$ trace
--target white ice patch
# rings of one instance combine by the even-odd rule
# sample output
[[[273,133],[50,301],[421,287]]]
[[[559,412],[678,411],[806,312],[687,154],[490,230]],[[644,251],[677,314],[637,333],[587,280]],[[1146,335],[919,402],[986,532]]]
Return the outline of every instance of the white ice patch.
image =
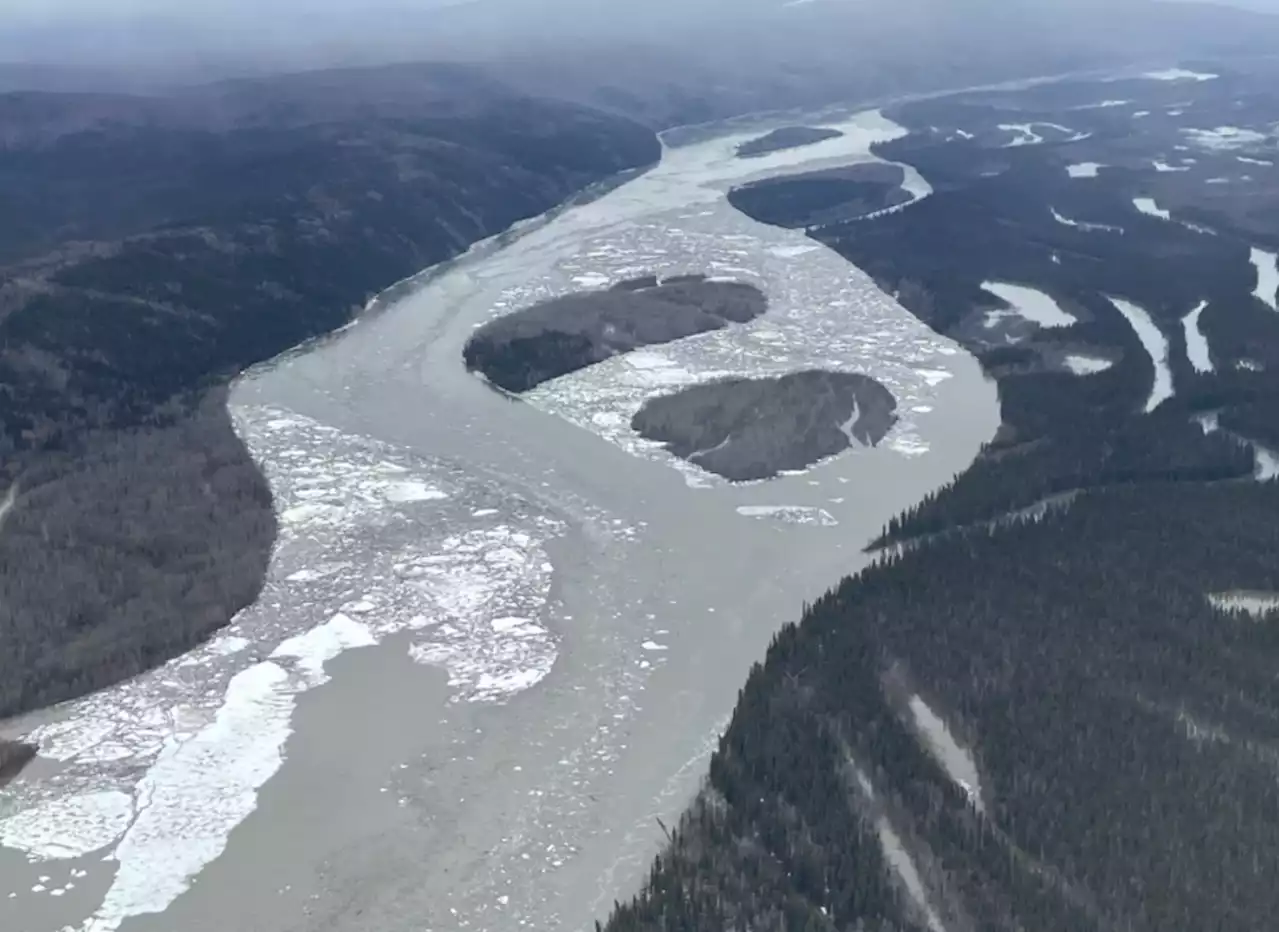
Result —
[[[0,823],[0,844],[10,848],[25,851],[31,860],[65,859],[78,858],[112,844],[128,826],[133,817],[133,798],[128,794],[113,789],[51,799],[35,805]]]
[[[1104,167],[1101,163],[1091,162],[1082,162],[1068,165],[1066,169],[1070,178],[1092,178],[1097,176],[1099,168]]]
[[[386,495],[388,501],[395,503],[402,503],[446,499],[447,494],[420,481],[406,481],[393,483],[388,487]]]
[[[1174,394],[1171,370],[1168,363],[1168,341],[1143,308],[1124,299],[1108,296],[1111,302],[1125,318],[1138,336],[1143,347],[1151,358],[1155,371],[1152,389],[1144,408],[1145,412],[1149,413]]]
[[[1190,165],[1183,165],[1173,166],[1158,159],[1151,162],[1156,171],[1160,173],[1177,172],[1183,172],[1190,171]]]
[[[1132,199],[1133,206],[1141,213],[1161,219],[1170,221],[1171,217],[1169,211],[1158,207],[1154,199],[1147,197],[1137,197]]]
[[[0,841],[36,857],[68,857],[109,845],[120,868],[85,932],[110,932],[132,915],[164,910],[222,850],[230,831],[253,811],[260,786],[280,767],[297,696],[325,681],[324,664],[349,649],[375,644],[396,632],[415,631],[414,657],[447,667],[455,701],[499,701],[538,682],[550,668],[556,653],[555,637],[535,622],[546,602],[553,570],[540,543],[562,528],[517,498],[501,502],[507,523],[465,531],[467,509],[457,521],[424,520],[415,502],[471,491],[492,501],[502,496],[459,471],[275,408],[233,408],[237,430],[267,474],[280,516],[280,531],[261,596],[213,640],[166,665],[63,706],[59,717],[23,736],[64,766],[48,780],[28,779],[6,786],[9,814],[0,823]]]
[[[1201,82],[1217,78],[1218,74],[1203,72],[1197,72],[1182,68],[1171,68],[1161,70],[1146,72],[1140,76],[1149,80],[1167,81],[1188,81]]]
[[[742,505],[735,508],[738,514],[748,517],[770,519],[789,524],[801,524],[831,526],[838,524],[837,520],[826,510],[815,506],[785,505]]]
[[[1236,160],[1242,163],[1249,164],[1271,167],[1273,167],[1275,163],[1271,161],[1252,158],[1244,156],[1236,156]]]
[[[585,288],[597,288],[605,286],[609,284],[611,280],[609,276],[600,273],[590,272],[576,276],[573,280],[576,285]]]
[[[1105,371],[1113,364],[1111,360],[1090,356],[1070,354],[1064,358],[1064,363],[1071,372],[1078,375],[1087,375]]]
[[[1277,289],[1280,284],[1280,276],[1277,265],[1277,254],[1268,252],[1251,246],[1250,251],[1250,261],[1256,272],[1256,281],[1253,294],[1273,309],[1277,310]]]
[[[1012,306],[1013,310],[1026,319],[1046,328],[1070,326],[1076,322],[1076,318],[1064,311],[1051,296],[1034,288],[1010,283],[991,281],[984,281],[980,286],[985,290],[997,296]]]
[[[1207,340],[1199,327],[1199,317],[1207,305],[1207,301],[1201,301],[1196,307],[1182,318],[1188,357],[1195,371],[1203,373],[1212,372],[1214,367],[1212,361]]]

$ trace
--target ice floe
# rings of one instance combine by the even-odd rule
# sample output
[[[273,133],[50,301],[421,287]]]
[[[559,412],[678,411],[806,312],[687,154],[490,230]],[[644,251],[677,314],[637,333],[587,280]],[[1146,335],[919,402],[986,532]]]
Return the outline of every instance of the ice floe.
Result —
[[[106,847],[119,869],[85,930],[109,932],[133,915],[164,910],[223,848],[230,831],[253,811],[259,789],[281,765],[294,708],[301,694],[326,681],[325,664],[346,650],[374,645],[397,632],[413,632],[412,657],[447,669],[453,701],[498,701],[535,684],[550,670],[556,655],[556,637],[536,621],[548,597],[552,568],[541,545],[563,527],[519,498],[500,502],[506,520],[468,529],[469,504],[450,522],[438,520],[445,499],[500,498],[473,478],[440,464],[276,408],[235,408],[237,429],[267,474],[280,517],[280,531],[262,595],[213,640],[157,669],[63,706],[60,715],[26,735],[43,757],[63,763],[55,780],[20,780],[6,787],[6,817],[0,821],[0,842],[33,858],[71,857]]]
[[[1092,162],[1081,162],[1067,165],[1066,169],[1069,177],[1076,178],[1092,178],[1097,176],[1099,168],[1103,167],[1102,163]]]
[[[748,517],[770,519],[789,524],[813,524],[825,526],[834,526],[839,522],[825,509],[814,506],[786,505],[741,505],[736,508],[738,514]]]

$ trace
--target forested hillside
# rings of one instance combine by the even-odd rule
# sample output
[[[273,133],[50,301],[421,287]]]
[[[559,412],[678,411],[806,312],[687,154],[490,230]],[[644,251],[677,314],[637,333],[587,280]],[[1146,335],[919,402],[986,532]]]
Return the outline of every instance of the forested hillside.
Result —
[[[1257,77],[1241,72],[1198,83],[1066,83],[1019,93],[963,96],[899,107],[891,115],[913,131],[877,152],[913,164],[934,186],[932,195],[893,214],[809,231],[869,273],[915,315],[976,353],[998,386],[1004,427],[969,470],[886,528],[876,563],[819,598],[779,634],[743,689],[702,791],[655,862],[643,891],[608,918],[610,932],[908,930],[1073,932],[1265,929],[1277,926],[1277,496],[1275,469],[1277,314],[1249,250],[1276,250],[1275,61]],[[1051,297],[1071,322],[1034,326],[985,286],[994,280],[1034,288]],[[1153,359],[1116,299],[1142,307],[1168,346],[1163,360]],[[1226,112],[1248,146],[1188,146],[1198,128],[1223,126]],[[1210,365],[1193,363],[1184,319],[1199,303]],[[1262,593],[1273,607],[1261,615],[1231,609],[1223,594]],[[1144,195],[1172,208],[1168,219],[1135,208]],[[1160,361],[1169,365],[1169,396],[1158,393]],[[1128,106],[1083,106],[1121,97]]]
[[[0,492],[13,496],[0,530],[0,717],[84,693],[162,662],[209,635],[257,594],[276,531],[268,487],[230,426],[220,387],[229,375],[345,323],[380,289],[560,201],[578,189],[656,159],[659,143],[646,127],[574,105],[531,98],[460,67],[407,66],[230,82],[159,96],[12,93],[0,96],[0,306]]]

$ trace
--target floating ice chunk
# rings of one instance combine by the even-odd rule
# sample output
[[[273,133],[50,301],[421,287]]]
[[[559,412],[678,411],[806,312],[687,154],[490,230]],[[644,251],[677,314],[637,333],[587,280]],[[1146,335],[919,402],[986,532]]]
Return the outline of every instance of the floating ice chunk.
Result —
[[[1092,162],[1082,162],[1068,165],[1066,169],[1069,177],[1076,178],[1092,178],[1098,176],[1098,169],[1104,166],[1100,163]]]
[[[746,517],[761,518],[768,518],[792,524],[808,524],[824,526],[833,526],[839,523],[827,510],[814,506],[786,505],[741,505],[736,508],[737,513]]]
[[[647,651],[664,651],[668,649],[666,645],[660,644],[651,640],[647,640],[641,643],[641,648]]]
[[[302,634],[290,638],[280,644],[269,656],[273,659],[292,658],[297,662],[297,666],[307,674],[311,685],[318,685],[324,681],[324,665],[347,649],[375,645],[376,640],[367,625],[353,620],[347,614],[337,613],[326,622]]]
[[[262,662],[233,677],[215,721],[187,742],[169,742],[137,786],[138,815],[116,848],[114,858],[120,864],[109,890],[86,928],[98,932],[114,932],[128,917],[164,911],[188,886],[192,879],[224,850],[229,831],[255,809],[257,790],[280,766],[294,703],[287,672],[272,662]]]
[[[22,851],[35,860],[78,858],[110,845],[124,832],[133,817],[133,799],[127,793],[110,790],[49,800],[18,812],[0,822],[0,845]]]
[[[388,501],[399,503],[445,499],[449,496],[440,490],[418,481],[406,481],[392,484],[387,488],[386,497]]]
[[[1185,165],[1177,166],[1171,165],[1157,159],[1151,162],[1156,171],[1161,173],[1174,172],[1183,172],[1190,171],[1190,166]]]
[[[498,514],[498,509],[490,508],[480,508],[482,509],[477,509],[472,512],[472,517],[486,517]]]

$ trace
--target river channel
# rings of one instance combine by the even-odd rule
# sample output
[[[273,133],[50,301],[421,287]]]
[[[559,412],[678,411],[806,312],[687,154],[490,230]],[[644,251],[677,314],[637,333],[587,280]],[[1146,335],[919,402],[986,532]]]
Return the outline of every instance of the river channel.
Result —
[[[748,180],[870,159],[869,144],[904,132],[874,111],[825,119],[844,136],[746,161],[733,156],[735,145],[772,127],[740,125],[665,152],[657,167],[598,197],[469,254],[332,338],[244,375],[231,395],[238,429],[271,481],[283,527],[262,598],[206,646],[134,681],[66,706],[39,733],[43,757],[21,788],[28,809],[0,823],[0,928],[25,931],[226,932],[583,929],[637,889],[669,826],[693,795],[746,676],[781,624],[866,559],[861,550],[889,519],[964,468],[998,426],[995,390],[961,348],[935,335],[837,255],[802,234],[756,223],[727,205],[727,188]],[[900,421],[876,448],[857,447],[805,471],[735,486],[677,460],[629,430],[630,416],[649,395],[727,374],[774,374],[816,366],[868,373],[894,392]],[[476,325],[540,299],[641,274],[696,273],[753,282],[770,297],[770,310],[750,323],[630,354],[553,381],[513,402],[462,369],[461,348]],[[927,181],[908,171],[908,191],[927,197]]]

